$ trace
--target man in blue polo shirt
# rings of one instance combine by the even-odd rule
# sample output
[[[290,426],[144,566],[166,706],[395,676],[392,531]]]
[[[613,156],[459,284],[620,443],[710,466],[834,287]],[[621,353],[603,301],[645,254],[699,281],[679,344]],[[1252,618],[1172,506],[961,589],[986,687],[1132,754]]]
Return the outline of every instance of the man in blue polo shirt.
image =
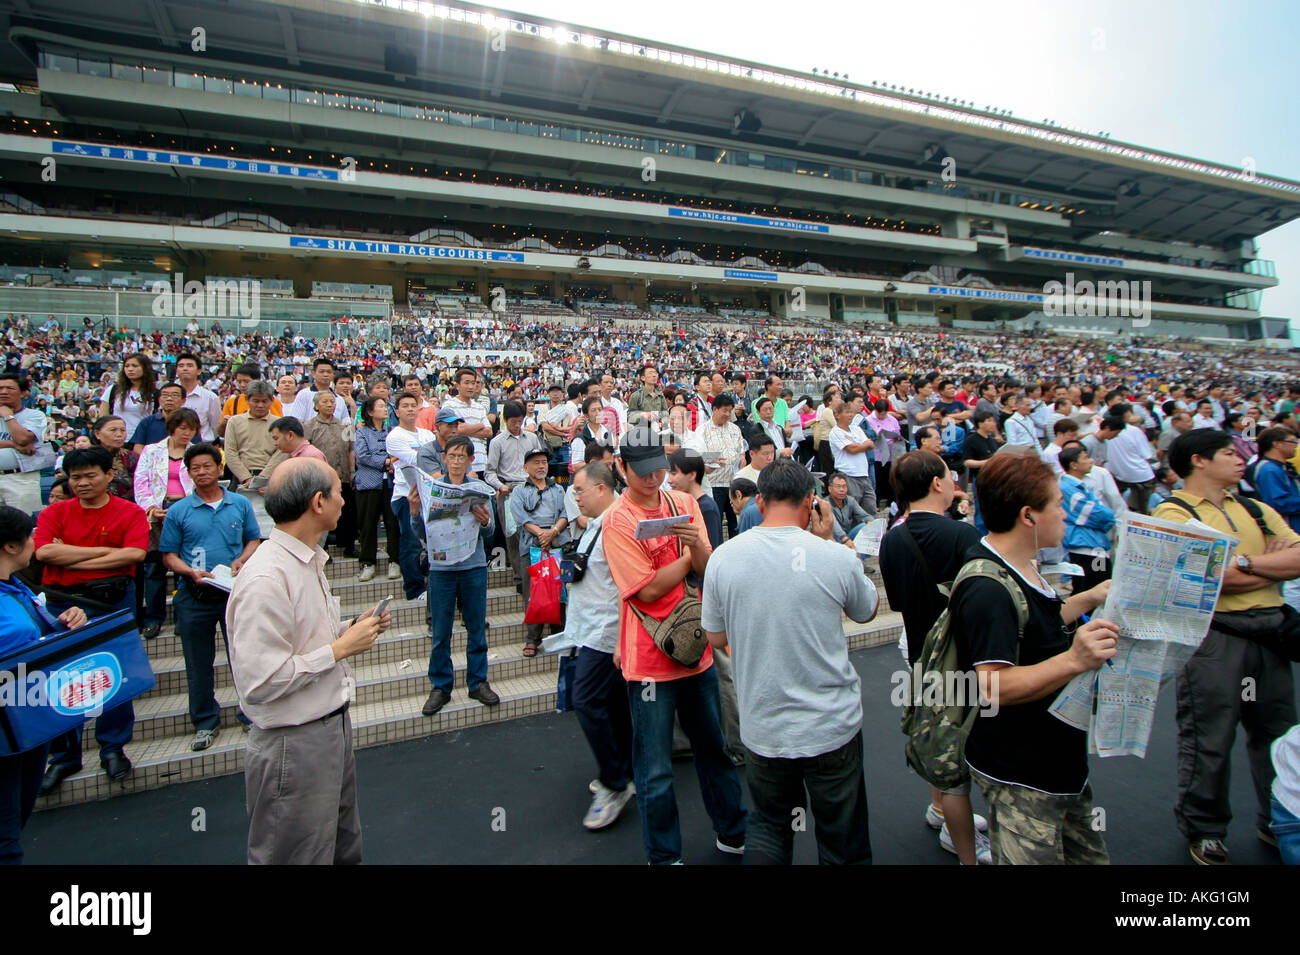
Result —
[[[212,567],[227,566],[235,576],[259,544],[260,532],[253,508],[245,497],[220,487],[222,468],[220,451],[213,444],[203,443],[189,446],[183,459],[194,485],[194,492],[167,510],[159,543],[166,568],[177,574],[180,582],[173,602],[176,632],[180,638],[186,665],[190,718],[197,732],[190,749],[200,752],[212,745],[220,724],[220,708],[214,693],[215,630],[218,622],[226,638],[225,620],[228,591],[208,582],[213,579]],[[247,727],[248,721],[240,711],[239,719]]]

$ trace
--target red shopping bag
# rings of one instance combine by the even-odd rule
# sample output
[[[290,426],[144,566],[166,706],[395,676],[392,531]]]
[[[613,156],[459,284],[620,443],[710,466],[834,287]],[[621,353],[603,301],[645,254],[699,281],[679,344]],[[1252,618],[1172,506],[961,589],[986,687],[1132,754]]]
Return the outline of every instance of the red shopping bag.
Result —
[[[559,565],[555,558],[548,553],[529,567],[530,583],[530,595],[523,623],[545,625],[562,623],[562,584]]]

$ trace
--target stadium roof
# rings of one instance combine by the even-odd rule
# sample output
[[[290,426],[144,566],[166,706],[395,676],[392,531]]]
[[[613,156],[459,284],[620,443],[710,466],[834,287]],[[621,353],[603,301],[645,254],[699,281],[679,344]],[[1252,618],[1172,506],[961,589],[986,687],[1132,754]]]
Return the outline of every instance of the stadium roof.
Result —
[[[398,90],[403,98],[491,108],[541,111],[601,122],[711,137],[888,167],[902,175],[937,178],[939,157],[954,157],[958,181],[1077,199],[1091,211],[1074,223],[1081,236],[1107,228],[1149,238],[1220,245],[1257,236],[1300,216],[1300,182],[1155,150],[926,96],[714,55],[614,33],[466,4],[437,4],[423,0],[112,0],[14,0],[14,9],[0,16],[11,44],[0,47],[0,78],[21,85],[36,82],[36,52],[61,48],[203,68],[238,67],[348,88],[348,83]],[[203,27],[206,51],[191,51],[192,29]]]

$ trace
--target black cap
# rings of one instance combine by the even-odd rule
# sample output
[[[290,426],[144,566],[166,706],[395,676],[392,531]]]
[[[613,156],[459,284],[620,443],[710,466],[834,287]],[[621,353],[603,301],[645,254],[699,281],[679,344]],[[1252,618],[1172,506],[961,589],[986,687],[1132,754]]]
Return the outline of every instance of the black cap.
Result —
[[[644,477],[658,470],[667,470],[669,466],[663,447],[663,436],[643,425],[631,428],[623,437],[619,446],[621,459],[638,476]]]
[[[549,458],[550,454],[547,450],[539,448],[535,448],[526,452],[523,459],[526,464],[531,458],[539,455],[544,456]]]

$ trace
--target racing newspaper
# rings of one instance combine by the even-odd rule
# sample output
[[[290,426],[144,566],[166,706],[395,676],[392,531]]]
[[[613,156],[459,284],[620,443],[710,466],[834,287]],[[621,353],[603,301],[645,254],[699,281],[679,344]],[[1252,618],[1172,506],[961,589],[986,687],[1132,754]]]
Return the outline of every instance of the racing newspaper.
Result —
[[[419,468],[404,468],[408,481],[415,480],[419,489],[422,515],[426,533],[426,547],[430,564],[448,565],[462,562],[474,553],[482,526],[470,511],[473,506],[482,505],[492,509],[495,491],[483,481],[467,478],[463,484],[458,485],[436,479]]]
[[[1081,674],[1065,686],[1050,708],[1053,715],[1089,733],[1089,751],[1104,757],[1119,755],[1145,756],[1161,684],[1177,674],[1208,633],[1226,567],[1238,540],[1197,521],[1181,524],[1130,512],[1117,523],[1118,541],[1108,600],[1095,616],[1115,622],[1120,627],[1116,657],[1097,671]]]

